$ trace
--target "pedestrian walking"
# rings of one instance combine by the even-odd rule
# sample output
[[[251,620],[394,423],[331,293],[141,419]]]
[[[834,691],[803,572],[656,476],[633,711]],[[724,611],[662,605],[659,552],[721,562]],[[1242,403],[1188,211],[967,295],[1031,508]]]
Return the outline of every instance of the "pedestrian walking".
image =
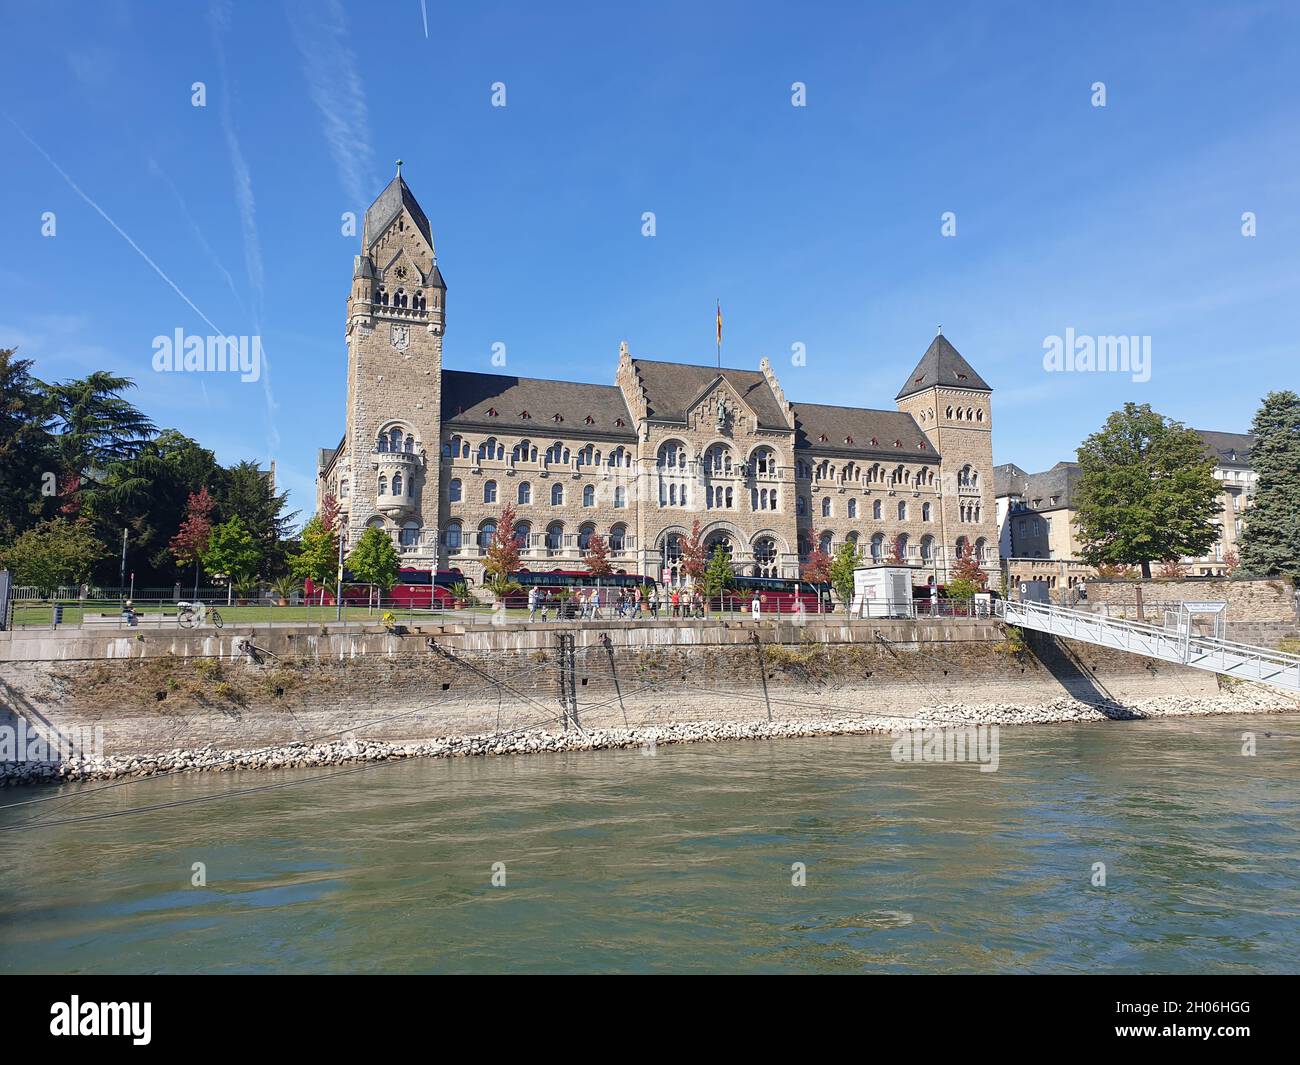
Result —
[[[652,618],[658,620],[659,598],[657,587],[651,590],[649,601],[650,610]]]
[[[530,623],[536,620],[536,615],[538,604],[538,589],[534,586],[529,589],[527,599],[529,618]]]
[[[679,617],[680,603],[680,593],[678,588],[674,587],[671,593],[670,601],[671,607],[671,616],[675,618]]]

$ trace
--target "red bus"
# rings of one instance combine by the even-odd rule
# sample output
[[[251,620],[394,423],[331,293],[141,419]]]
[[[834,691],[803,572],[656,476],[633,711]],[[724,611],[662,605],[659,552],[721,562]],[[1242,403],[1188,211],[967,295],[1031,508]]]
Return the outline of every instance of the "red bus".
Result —
[[[450,609],[454,604],[455,598],[450,589],[458,583],[470,583],[459,569],[432,571],[403,567],[399,572],[398,581],[384,598],[384,605],[402,609]],[[366,606],[374,600],[375,590],[369,585],[355,583],[355,576],[345,568],[343,575],[343,602],[349,606]],[[334,605],[335,601],[333,586],[313,589],[309,580],[305,587],[305,593],[312,604]]]
[[[613,590],[615,594],[620,590],[633,589],[635,594],[639,594],[639,589],[644,588],[647,595],[656,582],[650,577],[633,574],[617,573],[602,577],[594,577],[589,571],[558,570],[538,572],[523,570],[510,573],[510,579],[521,586],[521,590],[505,597],[506,608],[526,608],[528,591],[535,587],[539,592],[557,595],[566,589],[572,592],[593,587]]]
[[[754,594],[758,593],[762,613],[793,614],[801,606],[806,614],[829,613],[833,610],[830,584],[818,584],[796,579],[735,576],[722,597],[713,596],[712,607],[717,609],[721,597],[723,607],[728,610],[745,611],[750,609]]]

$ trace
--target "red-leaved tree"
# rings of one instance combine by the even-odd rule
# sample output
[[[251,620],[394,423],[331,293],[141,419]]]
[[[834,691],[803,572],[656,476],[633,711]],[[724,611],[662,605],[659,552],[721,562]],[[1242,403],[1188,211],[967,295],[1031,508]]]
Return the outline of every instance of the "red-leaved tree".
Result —
[[[681,550],[680,563],[681,569],[693,583],[701,582],[708,567],[709,557],[698,519],[693,521],[691,534],[681,540]]]
[[[612,566],[609,560],[608,546],[604,537],[597,533],[592,533],[588,541],[585,556],[586,566],[593,577],[601,578],[610,576],[612,572]]]
[[[187,502],[187,515],[176,534],[169,543],[169,550],[182,566],[193,562],[195,569],[195,596],[197,597],[200,558],[207,551],[212,530],[211,514],[215,504],[204,485],[198,493],[190,493]]]

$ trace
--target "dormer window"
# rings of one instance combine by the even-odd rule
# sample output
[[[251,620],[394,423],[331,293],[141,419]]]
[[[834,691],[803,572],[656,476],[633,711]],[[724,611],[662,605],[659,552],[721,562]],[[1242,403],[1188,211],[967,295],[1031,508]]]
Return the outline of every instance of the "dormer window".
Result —
[[[615,420],[615,427],[622,428],[626,426],[625,420],[620,417]]]
[[[531,420],[531,415],[528,410],[524,410],[520,412],[519,417],[524,420]]]
[[[489,417],[498,417],[499,413],[496,408],[490,407],[487,412]]]
[[[902,446],[901,440],[896,439],[894,442],[894,446],[897,448]]]
[[[821,433],[819,437],[819,442],[824,443],[828,442],[828,437],[825,433]]]
[[[878,446],[878,440],[874,435],[870,441],[872,446]]]
[[[928,447],[924,441],[921,441],[918,446],[920,450],[924,450]]]
[[[590,425],[594,424],[595,420],[589,413],[584,420],[586,425]]]
[[[564,421],[563,416],[558,412],[553,415],[553,422],[560,423]]]
[[[845,442],[847,445],[851,445],[854,443],[853,436],[849,435],[845,437]]]
[[[958,372],[955,375],[958,381],[964,381],[968,379],[968,375]]]

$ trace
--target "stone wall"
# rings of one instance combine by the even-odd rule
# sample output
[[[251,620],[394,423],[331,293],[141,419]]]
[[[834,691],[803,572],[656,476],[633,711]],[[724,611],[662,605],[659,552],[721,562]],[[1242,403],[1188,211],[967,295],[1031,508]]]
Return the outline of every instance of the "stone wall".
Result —
[[[1236,580],[1228,578],[1193,580],[1170,580],[1153,578],[1148,580],[1133,579],[1089,580],[1087,584],[1087,602],[1089,606],[1105,605],[1112,611],[1130,609],[1136,618],[1136,590],[1141,587],[1144,602],[1151,610],[1160,610],[1164,604],[1175,604],[1186,601],[1226,601],[1228,624],[1253,623],[1296,623],[1295,591],[1285,580]]]
[[[347,737],[404,742],[453,735],[561,726],[559,633],[570,628],[554,625],[406,635],[269,630],[251,634],[257,651],[240,650],[238,633],[213,637],[69,637],[42,660],[22,660],[11,645],[0,683],[0,726],[18,719],[62,729],[103,726],[106,754],[137,754],[204,745],[238,748]],[[1215,676],[1096,647],[1034,637],[1027,651],[1007,645],[997,626],[980,622],[842,622],[780,628],[770,623],[647,627],[591,626],[576,632],[573,680],[580,724],[590,727],[881,713],[912,714],[923,707],[960,703],[1042,703],[1067,694],[1091,700],[1207,695],[1218,690]],[[89,638],[104,641],[108,655],[89,656]]]

